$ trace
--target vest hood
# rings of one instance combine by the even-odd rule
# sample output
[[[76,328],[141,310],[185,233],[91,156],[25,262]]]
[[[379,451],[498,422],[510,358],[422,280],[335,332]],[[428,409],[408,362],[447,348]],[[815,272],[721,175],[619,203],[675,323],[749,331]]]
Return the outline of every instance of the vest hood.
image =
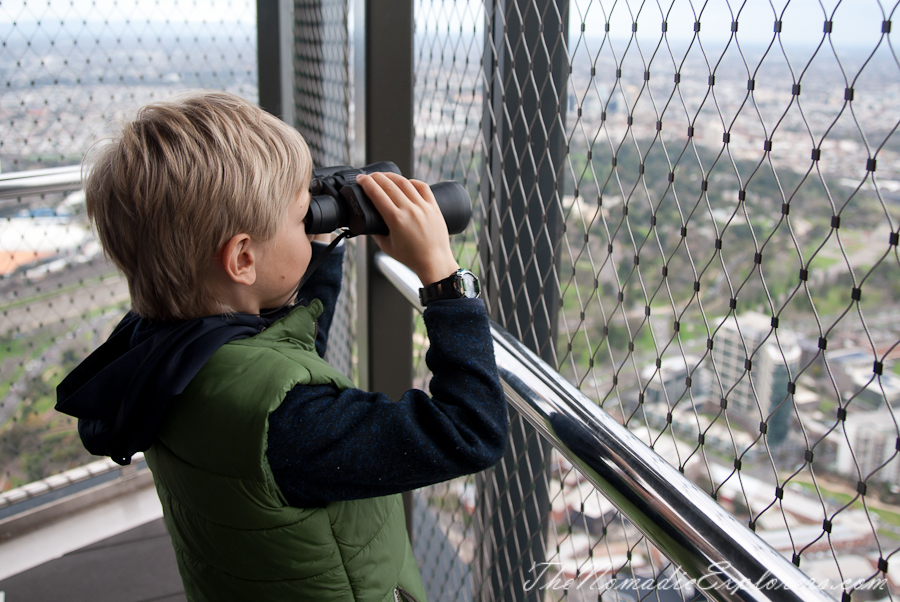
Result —
[[[58,386],[56,410],[79,419],[78,428],[83,444],[90,453],[110,457],[120,465],[129,464],[133,453],[147,450],[152,443],[169,403],[179,395],[212,355],[224,344],[256,335],[290,312],[286,309],[269,316],[238,314],[209,316],[188,321],[168,324],[153,324],[130,311],[116,327],[110,337],[66,377]],[[321,312],[321,304],[315,300],[309,307],[317,317]]]

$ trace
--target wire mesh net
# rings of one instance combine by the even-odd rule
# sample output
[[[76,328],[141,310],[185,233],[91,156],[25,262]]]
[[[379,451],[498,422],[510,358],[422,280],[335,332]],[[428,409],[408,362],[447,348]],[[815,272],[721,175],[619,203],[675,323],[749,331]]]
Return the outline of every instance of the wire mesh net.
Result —
[[[821,584],[828,578],[835,598],[875,599],[895,596],[900,535],[900,433],[893,411],[898,400],[897,211],[900,189],[897,137],[900,70],[891,24],[896,5],[883,2],[689,2],[483,2],[438,0],[416,4],[416,177],[460,180],[474,198],[474,226],[455,239],[460,262],[481,274],[492,315],[543,355],[583,391]],[[76,163],[110,119],[184,87],[217,87],[256,99],[255,5],[244,3],[160,2],[4,3],[0,8],[3,122],[0,169],[8,172]],[[594,598],[602,585],[620,598],[694,596],[648,542],[519,418],[514,417],[509,451],[502,464],[486,473],[426,489],[418,496],[416,544],[433,599]],[[70,366],[106,336],[128,302],[124,284],[103,259],[85,227],[77,195],[42,195],[0,201],[2,323],[1,490],[80,462],[71,425],[46,419],[54,386]],[[318,115],[310,143],[322,163],[346,162],[348,105],[346,5],[316,3],[314,20],[299,3],[295,25],[316,24],[298,48],[298,78],[311,80],[295,99],[299,111]],[[556,575],[577,580],[565,589]],[[428,345],[419,327],[418,348]]]
[[[0,112],[4,126],[0,140],[0,171],[21,172],[79,164],[88,148],[110,133],[120,119],[132,116],[138,107],[188,88],[226,89],[253,101],[257,99],[256,2],[208,0],[177,2],[139,0],[83,3],[19,0],[0,4],[0,82]],[[127,284],[103,255],[85,219],[82,193],[72,192],[0,198],[0,429],[0,492],[93,460],[80,445],[72,420],[53,411],[56,384],[88,353],[104,340],[129,306]]]
[[[460,262],[479,269],[493,315],[605,409],[822,585],[837,599],[894,597],[900,582],[893,558],[900,547],[896,351],[900,338],[896,289],[898,261],[896,132],[900,112],[893,100],[900,78],[891,19],[897,5],[883,2],[635,2],[446,2],[417,3],[417,165],[429,178],[456,177],[471,189],[479,224],[457,242]],[[578,520],[561,524],[591,543],[565,559],[566,575],[605,551],[602,538]],[[643,579],[664,579],[665,562],[634,562],[626,566]],[[553,460],[532,475],[552,483]],[[471,496],[471,482],[443,494]],[[561,497],[579,496],[561,480]]]
[[[310,148],[314,166],[321,167],[350,164],[353,131],[350,125],[350,104],[352,93],[350,74],[351,51],[348,26],[350,16],[348,4],[342,1],[318,1],[306,2],[298,0],[294,3],[293,15],[294,55],[294,98],[297,129],[304,137]],[[326,359],[336,368],[352,378],[356,371],[355,333],[356,297],[355,242],[351,240],[345,253],[344,280],[330,331]]]
[[[177,89],[202,88],[226,89],[251,100],[257,99],[256,55],[256,4],[249,0],[194,0],[188,3],[163,0],[138,0],[80,3],[50,1],[16,0],[0,6],[0,63],[3,85],[0,108],[5,127],[0,154],[0,169],[6,172],[79,163],[86,150],[114,120],[155,99],[164,98]]]
[[[1,201],[6,213],[0,222],[0,256],[4,265],[4,275],[0,281],[3,308],[0,323],[2,358],[0,362],[0,392],[0,492],[88,462],[93,459],[83,448],[75,430],[75,420],[53,412],[56,384],[107,335],[122,316],[128,304],[127,283],[104,258],[84,222],[82,194],[77,192],[70,194],[52,194]]]

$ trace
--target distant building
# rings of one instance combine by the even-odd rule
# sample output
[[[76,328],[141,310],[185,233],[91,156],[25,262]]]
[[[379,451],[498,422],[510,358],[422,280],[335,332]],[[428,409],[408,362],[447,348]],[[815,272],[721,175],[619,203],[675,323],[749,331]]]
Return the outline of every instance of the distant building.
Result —
[[[893,406],[900,402],[900,378],[889,372],[882,365],[882,375],[874,373],[875,360],[880,359],[871,349],[853,347],[827,352],[826,361],[840,391],[843,403],[850,402],[849,409],[877,410],[889,404]]]
[[[764,451],[762,446],[758,445],[754,436],[739,430],[730,430],[724,420],[699,413],[693,406],[681,403],[677,409],[669,410],[665,403],[647,404],[644,409],[648,427],[653,430],[650,435],[655,442],[654,449],[664,458],[684,458],[692,455],[693,448],[703,434],[703,446],[726,456],[733,455],[750,464],[757,463]],[[668,438],[659,438],[659,434],[668,429],[679,441],[688,442],[683,449],[671,449],[667,447]]]
[[[793,399],[787,387],[800,368],[801,349],[795,334],[788,328],[772,329],[770,317],[756,312],[747,312],[736,317],[730,316],[722,320],[714,339],[712,354],[715,372],[721,385],[720,396],[726,399],[728,411],[749,427],[756,426],[760,417],[766,424],[766,435],[770,445],[780,445],[787,438],[793,413]]]
[[[44,207],[21,210],[18,214],[0,220],[0,276],[8,275],[21,268],[36,267],[55,258],[98,254],[100,250],[86,221],[76,219],[70,211],[74,204],[83,204],[83,193],[79,192],[68,196],[57,208]]]
[[[836,471],[852,479],[865,480],[870,479],[890,483],[900,483],[900,438],[894,415],[886,408],[870,412],[849,412],[843,422],[844,437],[839,440],[836,458]]]
[[[650,364],[644,367],[641,373],[642,381],[646,383],[645,402],[650,404],[659,403],[666,403],[670,406],[682,402],[690,404],[690,395],[685,395],[687,388],[687,376],[696,369],[700,359],[692,355],[679,355],[662,359],[658,368],[655,364]],[[699,387],[695,387],[692,382],[691,392],[696,396]]]

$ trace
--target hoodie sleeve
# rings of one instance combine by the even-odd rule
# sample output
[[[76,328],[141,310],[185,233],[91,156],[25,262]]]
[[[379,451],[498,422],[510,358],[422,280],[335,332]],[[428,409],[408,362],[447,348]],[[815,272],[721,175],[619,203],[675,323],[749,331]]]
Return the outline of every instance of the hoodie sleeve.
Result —
[[[505,398],[496,369],[486,311],[481,301],[467,299],[432,303],[423,315],[431,343],[425,362],[434,374],[430,384],[431,396],[420,390],[408,390],[396,403],[383,394],[353,389],[341,391],[329,386],[299,386],[290,391],[283,404],[270,415],[267,456],[276,481],[291,505],[302,507],[317,506],[333,501],[381,496],[417,488],[488,468],[501,459],[505,446],[508,419]]]

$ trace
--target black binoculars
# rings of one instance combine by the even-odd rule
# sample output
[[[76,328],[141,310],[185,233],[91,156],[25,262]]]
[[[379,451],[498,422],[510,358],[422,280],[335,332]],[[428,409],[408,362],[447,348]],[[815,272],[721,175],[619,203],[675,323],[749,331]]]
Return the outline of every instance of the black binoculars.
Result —
[[[393,162],[384,161],[370,164],[360,169],[346,166],[323,167],[313,170],[310,185],[311,202],[305,221],[307,234],[328,233],[340,228],[347,228],[352,236],[363,234],[388,234],[388,228],[361,186],[356,183],[356,175],[380,172],[402,173]],[[471,218],[471,201],[464,187],[455,181],[443,181],[430,186],[443,216],[450,234],[458,234],[465,230]]]

